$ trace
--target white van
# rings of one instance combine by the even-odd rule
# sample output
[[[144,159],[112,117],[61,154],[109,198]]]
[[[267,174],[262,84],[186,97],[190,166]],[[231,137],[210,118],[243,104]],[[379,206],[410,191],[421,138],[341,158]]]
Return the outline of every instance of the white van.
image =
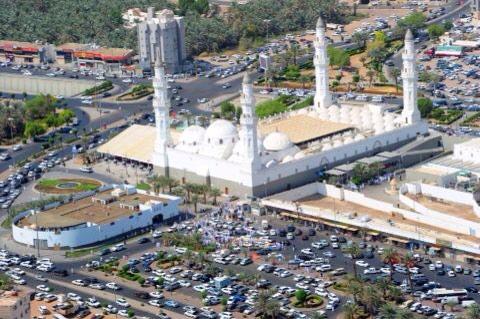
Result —
[[[49,312],[48,308],[46,306],[42,305],[40,306],[39,306],[38,310],[41,315],[47,315]]]
[[[476,302],[475,300],[463,300],[461,304],[462,307],[465,308],[469,307],[477,303]]]

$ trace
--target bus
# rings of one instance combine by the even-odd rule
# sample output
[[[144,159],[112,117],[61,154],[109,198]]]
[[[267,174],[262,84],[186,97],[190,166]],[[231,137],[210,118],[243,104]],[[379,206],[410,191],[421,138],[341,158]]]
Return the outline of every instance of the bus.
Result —
[[[457,298],[465,297],[469,294],[468,293],[466,289],[450,289],[440,288],[436,288],[429,291],[428,290],[428,294],[432,296],[432,300],[438,302],[445,298],[452,297],[459,297]]]

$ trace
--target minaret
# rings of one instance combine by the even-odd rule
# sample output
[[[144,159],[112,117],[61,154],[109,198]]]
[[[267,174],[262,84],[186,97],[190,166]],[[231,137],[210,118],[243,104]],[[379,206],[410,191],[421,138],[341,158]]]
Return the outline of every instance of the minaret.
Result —
[[[253,169],[259,168],[260,162],[259,158],[257,130],[257,119],[255,113],[255,99],[253,89],[253,82],[248,72],[246,72],[243,79],[241,100],[242,114],[240,120],[241,129],[240,132],[240,143],[242,143],[243,156],[245,160],[245,162],[251,164]]]
[[[332,99],[329,90],[329,79],[328,72],[329,60],[327,50],[327,44],[325,36],[325,24],[320,16],[317,21],[316,28],[316,36],[314,41],[315,53],[314,58],[316,85],[316,92],[314,100],[314,104],[316,109],[327,108],[332,104]]]
[[[167,81],[165,75],[165,70],[161,61],[159,49],[157,47],[155,59],[153,86],[154,90],[153,107],[155,115],[156,131],[156,136],[154,148],[154,164],[161,167],[168,167],[167,152],[167,147],[170,141],[169,124],[169,120],[170,100],[168,96]]]
[[[405,38],[405,46],[402,58],[403,62],[402,78],[403,82],[403,108],[402,115],[403,123],[409,125],[417,123],[421,121],[421,117],[417,105],[417,81],[416,58],[413,35],[410,29],[408,29]]]

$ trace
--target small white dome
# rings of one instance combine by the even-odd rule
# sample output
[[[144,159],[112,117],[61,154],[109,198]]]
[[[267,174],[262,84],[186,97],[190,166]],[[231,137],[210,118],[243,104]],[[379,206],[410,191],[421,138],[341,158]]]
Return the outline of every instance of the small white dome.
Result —
[[[218,141],[222,140],[228,143],[229,142],[236,139],[238,135],[235,126],[229,121],[222,119],[218,119],[211,124],[207,129],[205,133],[205,136],[207,143],[213,142],[218,143]]]
[[[302,151],[299,152],[294,155],[294,159],[300,159],[305,157],[306,156],[304,152]]]
[[[270,132],[265,138],[263,142],[263,145],[266,151],[279,151],[284,150],[290,147],[292,144],[286,134],[281,132]]]
[[[192,125],[192,126],[187,127],[183,132],[180,137],[180,142],[181,144],[190,145],[197,145],[203,142],[203,140],[205,133],[205,129],[202,127],[196,125]]]
[[[294,157],[290,156],[292,155],[288,155],[284,157],[282,161],[282,163],[286,163],[291,161],[294,160]]]

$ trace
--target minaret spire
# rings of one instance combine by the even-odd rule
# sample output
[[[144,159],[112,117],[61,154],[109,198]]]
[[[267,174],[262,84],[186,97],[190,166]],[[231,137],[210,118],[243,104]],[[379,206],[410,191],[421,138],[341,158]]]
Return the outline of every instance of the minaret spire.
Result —
[[[403,62],[402,78],[403,82],[403,107],[402,116],[404,124],[414,124],[420,122],[421,118],[417,103],[417,82],[416,59],[413,34],[410,29],[408,29],[405,38],[405,46],[402,58]]]
[[[258,168],[260,164],[259,158],[257,130],[257,119],[255,115],[255,99],[253,89],[253,82],[250,75],[246,72],[243,79],[241,100],[242,114],[240,120],[241,129],[240,132],[240,141],[242,145],[243,154],[245,161],[252,164],[254,168]]]
[[[160,49],[157,46],[155,53],[154,75],[153,82],[154,94],[153,103],[153,107],[155,115],[156,131],[156,135],[154,151],[154,161],[158,166],[167,167],[167,147],[170,141],[169,126],[169,120],[170,100],[168,96],[167,81],[165,75],[165,70],[161,60]]]
[[[316,28],[316,36],[314,42],[315,51],[314,60],[315,69],[316,87],[316,92],[314,100],[314,104],[316,109],[327,108],[332,104],[332,99],[329,90],[329,81],[328,72],[329,60],[327,50],[327,44],[325,36],[325,25],[323,20],[320,16],[317,21]]]

